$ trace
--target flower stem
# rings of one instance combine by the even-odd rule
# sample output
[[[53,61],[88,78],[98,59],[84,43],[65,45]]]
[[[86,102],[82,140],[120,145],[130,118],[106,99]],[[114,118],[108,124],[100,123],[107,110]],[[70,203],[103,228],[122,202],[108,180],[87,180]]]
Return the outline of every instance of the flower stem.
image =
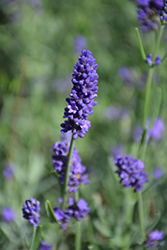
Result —
[[[76,225],[76,229],[75,244],[75,250],[80,250],[81,248],[81,221],[77,221]]]
[[[37,229],[38,228],[34,226],[33,229],[33,231],[30,245],[29,250],[33,250],[34,243]]]
[[[161,25],[158,35],[157,41],[155,47],[153,55],[153,60],[154,62],[156,55],[157,57],[157,53],[159,46],[162,36],[164,29],[164,25]]]
[[[146,86],[145,101],[144,109],[143,124],[143,128],[146,128],[146,120],[148,115],[149,103],[150,98],[151,86],[153,75],[154,68],[152,67],[150,67],[148,74],[147,84]]]
[[[81,248],[81,221],[77,221],[76,225],[76,229],[75,242],[75,250],[80,250]],[[79,190],[76,194],[75,192],[75,202],[78,202],[79,198]]]
[[[73,133],[72,135],[70,145],[69,151],[68,155],[67,164],[65,175],[65,180],[63,192],[63,199],[62,210],[64,210],[66,202],[66,197],[68,186],[69,178],[69,174],[71,165],[71,161],[73,150],[74,144]]]
[[[138,193],[138,204],[139,216],[140,232],[141,239],[140,243],[143,243],[145,239],[145,235],[144,222],[144,218],[143,203],[142,195],[141,191],[139,192]]]

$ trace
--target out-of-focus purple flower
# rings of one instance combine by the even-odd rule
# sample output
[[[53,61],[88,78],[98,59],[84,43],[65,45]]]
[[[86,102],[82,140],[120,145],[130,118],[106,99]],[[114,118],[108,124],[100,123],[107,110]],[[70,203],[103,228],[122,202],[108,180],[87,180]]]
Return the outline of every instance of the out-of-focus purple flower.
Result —
[[[82,184],[86,185],[87,184],[90,182],[87,179],[88,177],[86,173],[86,167],[82,166],[80,157],[78,155],[78,151],[74,148],[72,155],[70,171],[69,176],[68,191],[69,193],[76,192],[78,191],[78,187]],[[55,172],[57,172],[58,175],[62,185],[64,185],[65,178],[65,174],[67,163],[68,154],[69,150],[70,143],[65,141],[61,142],[56,142],[52,149],[51,149],[54,153],[54,155],[52,157],[53,161],[53,165]]]
[[[6,222],[7,223],[13,222],[15,219],[15,215],[14,211],[10,208],[9,207],[5,207],[4,209],[3,207],[2,214],[2,221]]]
[[[80,35],[81,36],[77,36],[75,39],[74,44],[74,50],[76,55],[80,54],[81,51],[87,48],[87,40],[84,36]]]
[[[146,63],[150,65],[152,65],[152,54],[148,54],[146,59]]]
[[[156,168],[153,170],[153,178],[157,180],[161,178],[163,176],[164,172],[162,169]]]
[[[35,199],[31,197],[30,199],[25,201],[25,206],[24,204],[22,210],[23,214],[23,218],[29,221],[29,223],[36,227],[38,226],[40,220],[39,218],[40,214],[39,216],[40,206],[40,202]]]
[[[58,93],[69,93],[69,92],[71,88],[71,75],[68,75],[64,78],[57,79],[53,81],[52,86],[53,90]]]
[[[142,188],[145,182],[149,182],[148,178],[147,180],[148,175],[142,169],[145,167],[143,161],[142,163],[140,159],[135,159],[130,156],[126,156],[124,157],[120,157],[115,160],[115,164],[118,168],[117,172],[120,178],[120,183],[122,183],[124,187],[125,187],[129,188],[134,187],[134,192],[139,192]]]
[[[42,240],[41,239],[40,245],[38,249],[39,250],[51,250],[52,249],[52,245],[46,245],[46,243]]]
[[[39,8],[41,5],[41,1],[39,0],[29,0],[29,2],[32,7]]]
[[[166,24],[167,22],[167,1],[165,0],[164,1],[164,5],[161,12],[160,20],[162,25]]]
[[[75,140],[79,137],[83,138],[88,131],[91,126],[90,121],[87,120],[88,116],[93,113],[93,107],[98,103],[93,100],[97,97],[97,93],[98,87],[95,85],[99,82],[97,80],[99,75],[95,72],[98,66],[99,65],[95,64],[96,60],[93,57],[90,51],[83,50],[80,57],[79,56],[78,61],[74,67],[74,74],[72,75],[72,79],[73,87],[71,91],[70,98],[66,99],[67,103],[67,107],[65,109],[63,118],[68,118],[61,124],[62,130],[60,130],[64,133],[71,131]]]
[[[80,199],[77,203],[75,202],[73,197],[71,197],[67,203],[69,204],[68,208],[64,212],[60,209],[56,207],[54,209],[54,215],[59,222],[61,223],[62,229],[66,229],[66,225],[70,220],[71,217],[73,217],[79,221],[80,221],[85,218],[88,213],[89,213],[90,209],[87,205],[87,204],[84,199]]]
[[[158,249],[162,247],[164,243],[163,241],[162,241],[164,237],[163,232],[158,230],[156,230],[152,231],[152,232],[148,234],[148,239],[147,237],[146,244],[148,248],[151,248]]]
[[[161,11],[164,5],[163,0],[139,0],[137,1],[138,9],[138,18],[141,23],[141,28],[143,31],[156,30],[157,30],[160,24],[160,17]]]
[[[122,145],[116,145],[112,150],[112,156],[114,159],[115,161],[117,157],[118,159],[119,157],[123,156],[124,150]]]
[[[149,132],[149,135],[151,139],[157,141],[161,139],[165,130],[165,125],[162,119],[161,118],[157,118],[157,119],[154,124],[152,128]]]
[[[161,63],[161,57],[158,55],[155,60],[154,64],[156,65],[160,65]]]
[[[13,169],[11,167],[7,166],[6,166],[3,171],[3,173],[5,177],[5,178],[9,180],[13,178]]]
[[[124,81],[128,84],[131,84],[132,83],[134,79],[133,79],[131,71],[126,67],[121,67],[118,71],[119,76],[121,77],[123,81]]]
[[[127,117],[128,115],[129,117],[129,114],[128,109],[124,108],[118,108],[112,105],[111,105],[107,107],[104,112],[105,116],[106,119],[111,120],[121,120]]]
[[[132,131],[131,137],[133,141],[138,142],[140,142],[142,138],[143,130],[144,129],[140,126],[136,126],[138,127],[135,127]]]

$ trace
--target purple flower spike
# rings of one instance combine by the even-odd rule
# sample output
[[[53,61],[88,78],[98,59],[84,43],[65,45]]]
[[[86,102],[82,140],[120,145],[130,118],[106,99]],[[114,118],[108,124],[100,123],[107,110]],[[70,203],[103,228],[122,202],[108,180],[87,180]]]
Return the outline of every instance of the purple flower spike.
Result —
[[[36,227],[38,226],[40,220],[39,218],[40,214],[39,216],[40,206],[40,202],[35,199],[31,197],[30,199],[25,201],[25,205],[24,205],[22,210],[23,214],[23,218],[29,221],[29,223]]]
[[[71,91],[70,98],[66,98],[67,106],[64,110],[64,114],[63,118],[68,118],[61,125],[62,129],[61,132],[65,133],[71,131],[74,139],[77,139],[78,137],[83,138],[88,131],[91,126],[90,121],[87,120],[88,116],[93,113],[93,107],[97,104],[94,100],[97,96],[98,87],[96,86],[98,82],[97,80],[99,76],[96,72],[98,65],[94,63],[97,61],[93,58],[92,53],[88,50],[83,50],[80,57],[79,56],[78,61],[74,67],[74,73],[72,76],[72,80],[73,86]]]
[[[148,239],[146,241],[146,246],[149,248],[159,249],[160,248],[163,246],[164,242],[162,241],[164,237],[163,232],[158,230],[156,230],[152,231],[152,232],[148,234]]]
[[[82,184],[87,185],[85,184],[89,184],[89,180],[87,180],[88,177],[86,173],[86,167],[84,167],[81,163],[81,159],[78,155],[78,151],[74,148],[72,155],[70,171],[69,176],[68,191],[69,193],[76,192],[78,191],[78,187]],[[70,143],[65,141],[64,141],[60,143],[58,142],[56,142],[52,150],[54,153],[54,155],[52,157],[53,161],[53,165],[55,172],[57,172],[60,181],[62,185],[64,185],[66,168],[69,149]]]
[[[142,188],[145,182],[149,182],[148,178],[147,180],[148,175],[142,169],[145,167],[143,161],[142,163],[140,159],[135,159],[130,156],[126,156],[124,157],[120,157],[115,160],[115,164],[118,168],[117,172],[120,178],[120,183],[122,183],[124,187],[125,187],[129,188],[134,187],[134,192],[139,192]]]
[[[14,221],[15,217],[14,211],[10,208],[8,207],[4,208],[3,207],[2,214],[2,221],[7,222],[5,223],[10,223]]]
[[[161,12],[160,20],[162,25],[166,24],[167,22],[167,1],[165,0],[164,3],[164,5]]]
[[[141,29],[144,31],[157,30],[160,24],[160,19],[161,11],[164,5],[163,0],[139,0],[137,1],[138,9],[138,18],[141,24]],[[158,17],[160,18],[157,18]]]
[[[40,245],[38,249],[39,250],[52,250],[52,245],[46,245],[46,243],[42,240],[41,239]]]

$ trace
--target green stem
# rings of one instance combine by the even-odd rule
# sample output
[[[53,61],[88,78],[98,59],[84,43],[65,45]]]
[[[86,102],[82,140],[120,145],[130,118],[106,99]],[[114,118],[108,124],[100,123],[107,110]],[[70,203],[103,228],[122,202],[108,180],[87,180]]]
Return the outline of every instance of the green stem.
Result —
[[[142,193],[140,192],[142,191],[138,192],[138,202],[139,218],[140,232],[141,238],[141,242],[139,243],[143,243],[145,239],[145,235],[144,222],[144,217],[143,204]]]
[[[80,250],[81,248],[81,222],[79,221],[77,221],[76,226],[76,230],[75,245],[75,250]]]
[[[80,250],[81,248],[81,221],[77,221],[76,225],[76,229],[75,242],[75,250]],[[78,202],[79,198],[79,191],[75,193],[75,202]]]
[[[143,128],[146,128],[146,120],[148,115],[149,103],[150,98],[151,86],[153,75],[154,68],[152,67],[150,67],[148,74],[147,84],[146,86],[145,101],[144,111],[143,124]]]
[[[34,243],[37,229],[38,228],[34,226],[33,228],[33,232],[30,245],[29,250],[33,250]]]
[[[64,210],[66,202],[66,197],[68,186],[69,179],[69,175],[71,164],[71,160],[73,151],[74,143],[73,134],[72,134],[70,146],[68,156],[67,162],[67,166],[65,176],[65,180],[63,192],[63,199],[62,210]]]
[[[145,61],[146,59],[146,57],[144,49],[140,36],[138,28],[135,28],[137,38],[138,42],[141,55],[143,60]]]
[[[155,59],[155,58],[157,55],[157,53],[159,46],[162,36],[164,28],[164,25],[161,25],[158,35],[158,37],[155,47],[153,55],[153,63]]]

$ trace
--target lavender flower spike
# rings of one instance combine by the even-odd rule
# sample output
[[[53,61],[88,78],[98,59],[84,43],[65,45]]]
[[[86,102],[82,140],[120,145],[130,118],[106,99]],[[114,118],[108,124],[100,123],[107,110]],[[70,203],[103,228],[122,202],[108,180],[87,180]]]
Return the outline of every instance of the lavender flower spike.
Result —
[[[160,19],[161,11],[164,5],[163,0],[139,0],[137,1],[138,9],[138,18],[142,26],[141,27],[142,30],[144,31],[157,30],[160,24]],[[161,22],[163,21],[163,17],[161,17]],[[157,18],[158,17],[160,18]]]
[[[69,176],[68,191],[69,193],[76,192],[78,191],[78,187],[83,184],[84,185],[89,184],[89,180],[87,180],[88,176],[87,177],[86,169],[81,163],[81,159],[78,154],[78,151],[74,148],[72,155],[70,171]],[[67,161],[70,144],[69,142],[64,141],[62,142],[56,142],[52,150],[54,153],[53,157],[52,155],[54,171],[58,174],[61,185],[64,185],[65,179],[65,174],[67,166]]]
[[[82,50],[80,58],[79,56],[78,61],[74,66],[74,73],[72,76],[72,80],[73,86],[71,91],[70,98],[66,99],[67,103],[67,107],[65,109],[63,118],[67,118],[64,123],[61,124],[62,130],[60,131],[65,133],[71,131],[75,140],[79,137],[83,138],[88,131],[91,126],[89,121],[87,119],[89,115],[93,113],[93,108],[97,103],[93,99],[97,97],[97,93],[98,87],[95,85],[98,83],[97,78],[98,80],[98,75],[96,72],[98,65],[94,63],[97,61],[93,58],[92,53],[88,50]]]
[[[142,169],[145,167],[143,161],[142,163],[140,159],[135,159],[130,156],[126,156],[124,157],[120,157],[115,160],[115,164],[118,168],[117,172],[120,178],[120,182],[124,185],[123,186],[128,188],[135,187],[134,192],[139,192],[142,188],[144,183],[149,181],[147,178],[148,174],[145,173]]]
[[[30,199],[25,201],[25,205],[24,205],[22,210],[23,214],[23,218],[29,221],[29,223],[36,227],[38,226],[40,220],[39,219],[40,203],[40,202],[35,199],[31,197]]]
[[[164,237],[163,232],[158,230],[156,230],[152,231],[152,232],[148,234],[148,239],[146,240],[146,244],[148,248],[152,248],[157,249],[161,248],[163,246],[164,242],[162,241]]]

